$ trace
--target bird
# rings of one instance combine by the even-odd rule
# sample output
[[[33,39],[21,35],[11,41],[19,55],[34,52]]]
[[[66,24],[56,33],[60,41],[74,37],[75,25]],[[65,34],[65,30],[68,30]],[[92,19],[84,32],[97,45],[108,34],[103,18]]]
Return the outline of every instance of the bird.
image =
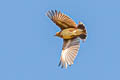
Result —
[[[68,65],[71,66],[73,64],[76,57],[78,53],[80,46],[80,41],[81,39],[84,43],[85,41],[87,36],[87,32],[85,28],[85,25],[81,22],[79,21],[78,25],[68,16],[63,13],[60,12],[62,11],[53,10],[49,10],[46,15],[62,30],[60,32],[56,32],[55,36],[59,37],[63,39],[63,45],[60,59],[59,66],[61,66],[61,68],[65,68],[64,67],[67,69]]]

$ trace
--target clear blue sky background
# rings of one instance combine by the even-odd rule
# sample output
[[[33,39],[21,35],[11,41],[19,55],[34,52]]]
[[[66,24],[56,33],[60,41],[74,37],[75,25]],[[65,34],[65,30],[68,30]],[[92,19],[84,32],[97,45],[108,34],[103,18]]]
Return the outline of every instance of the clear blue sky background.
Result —
[[[120,0],[0,0],[0,80],[120,80],[120,25]],[[66,70],[61,68],[56,65],[58,65],[62,47],[62,39],[53,36],[56,32],[60,30],[45,14],[48,10],[54,9],[59,10],[70,16],[75,22],[82,21],[86,26],[88,34],[88,37],[85,43],[81,42],[81,46],[78,55],[75,60],[74,64]]]

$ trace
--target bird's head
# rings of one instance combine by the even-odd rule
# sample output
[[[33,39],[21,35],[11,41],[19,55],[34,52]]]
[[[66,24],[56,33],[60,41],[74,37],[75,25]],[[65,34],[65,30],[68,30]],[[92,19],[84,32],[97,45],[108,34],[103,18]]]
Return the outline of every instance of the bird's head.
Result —
[[[55,32],[57,33],[53,36],[60,36],[60,32]]]

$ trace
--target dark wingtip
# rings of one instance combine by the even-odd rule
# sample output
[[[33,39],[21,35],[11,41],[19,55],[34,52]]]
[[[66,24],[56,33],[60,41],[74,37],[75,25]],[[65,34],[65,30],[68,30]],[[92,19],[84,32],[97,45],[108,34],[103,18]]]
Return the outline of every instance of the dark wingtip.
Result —
[[[55,14],[53,10],[49,10],[46,14],[51,20],[54,15]]]
[[[58,65],[59,67],[61,64],[61,60]]]
[[[60,61],[58,65],[59,68],[61,66],[62,69],[64,66],[64,64]]]
[[[54,11],[52,9],[51,11],[54,16]]]
[[[63,62],[61,68],[65,67],[64,66]]]

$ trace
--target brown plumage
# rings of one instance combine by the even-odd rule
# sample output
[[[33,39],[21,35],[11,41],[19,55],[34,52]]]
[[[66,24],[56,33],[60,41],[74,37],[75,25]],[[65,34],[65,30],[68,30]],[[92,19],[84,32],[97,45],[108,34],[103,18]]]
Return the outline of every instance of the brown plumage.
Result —
[[[75,22],[70,18],[59,11],[58,13],[55,9],[55,13],[52,9],[51,11],[48,11],[47,16],[59,27],[63,30],[63,29],[70,28],[77,28],[77,26]]]
[[[80,22],[79,23],[78,25],[69,17],[59,11],[59,12],[55,10],[56,11],[50,10],[52,11],[48,11],[47,14],[48,17],[61,29],[61,31],[56,33],[56,37],[57,36],[63,39],[64,43],[63,46],[60,60],[59,65],[59,66],[61,65],[63,67],[67,68],[67,65],[71,66],[72,63],[73,65],[74,60],[77,55],[80,45],[80,39],[84,41],[86,39],[87,35],[87,34],[84,24]]]

